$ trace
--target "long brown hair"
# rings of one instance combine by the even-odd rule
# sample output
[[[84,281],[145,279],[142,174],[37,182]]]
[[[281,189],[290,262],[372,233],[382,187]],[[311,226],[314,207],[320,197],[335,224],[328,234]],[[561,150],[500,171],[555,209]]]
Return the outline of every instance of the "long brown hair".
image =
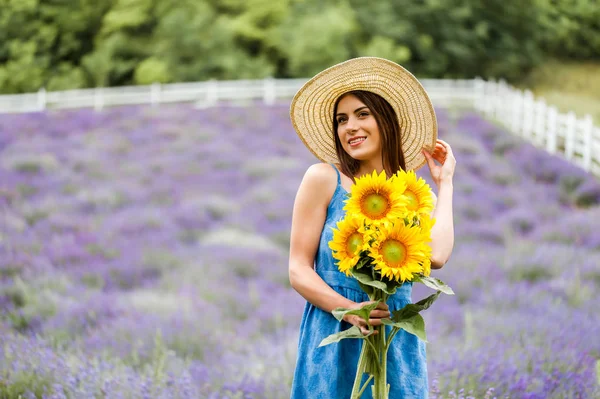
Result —
[[[371,92],[360,90],[356,90],[345,93],[338,98],[334,106],[333,119],[333,133],[335,140],[335,146],[337,155],[340,162],[340,168],[343,173],[353,179],[358,170],[360,165],[360,161],[353,158],[346,152],[342,146],[337,132],[338,128],[338,123],[335,117],[340,100],[345,96],[350,95],[354,95],[370,109],[376,121],[381,136],[382,154],[382,163],[385,171],[388,178],[401,169],[405,171],[405,160],[401,145],[400,125],[397,117],[391,105],[383,98],[377,94]]]

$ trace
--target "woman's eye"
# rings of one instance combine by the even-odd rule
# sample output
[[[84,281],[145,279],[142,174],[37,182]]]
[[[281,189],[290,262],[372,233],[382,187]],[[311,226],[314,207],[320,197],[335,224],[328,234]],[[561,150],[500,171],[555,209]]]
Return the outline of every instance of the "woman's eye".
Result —
[[[362,111],[364,112],[359,113],[360,118],[361,117],[364,117],[369,115],[368,112]]]
[[[342,118],[338,118],[338,124],[340,124],[345,121],[345,118],[341,117]]]

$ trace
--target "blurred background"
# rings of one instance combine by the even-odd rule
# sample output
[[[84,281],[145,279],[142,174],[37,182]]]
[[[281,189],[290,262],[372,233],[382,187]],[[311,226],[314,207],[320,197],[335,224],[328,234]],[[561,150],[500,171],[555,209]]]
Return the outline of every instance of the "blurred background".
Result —
[[[600,289],[600,180],[589,171],[599,166],[600,126],[600,6],[596,0],[445,0],[410,1],[222,0],[0,0],[0,104],[17,104],[31,92],[38,111],[0,114],[0,398],[289,398],[304,300],[289,285],[287,270],[291,213],[296,190],[307,167],[317,161],[295,135],[288,116],[292,91],[283,96],[257,95],[255,100],[158,104],[171,84],[212,81],[233,92],[257,79],[259,89],[278,82],[299,82],[336,63],[358,56],[379,56],[398,62],[426,83],[436,107],[440,137],[452,144],[458,163],[455,179],[456,248],[450,261],[437,275],[454,288],[457,296],[441,298],[426,314],[431,398],[600,398],[600,319],[597,307]],[[70,103],[80,92],[69,92],[50,107],[52,93],[81,89],[113,88],[125,92],[123,86],[149,87],[134,105],[111,106],[92,98],[92,106]],[[524,93],[528,90],[559,112],[542,112]],[[463,101],[454,104],[448,92],[461,93]],[[417,287],[413,299],[421,299],[428,290]],[[430,182],[426,166],[417,173]]]
[[[316,0],[185,0],[143,0],[7,1],[0,7],[0,93],[34,92],[43,87],[48,91],[122,85],[258,78],[307,78],[327,67],[352,57],[370,55],[387,58],[401,64],[421,78],[504,78],[514,85],[529,88],[566,112],[590,113],[600,125],[600,71],[598,65],[600,54],[600,8],[596,0],[538,0],[525,2],[514,0],[380,1],[374,4],[353,0],[322,3]]]

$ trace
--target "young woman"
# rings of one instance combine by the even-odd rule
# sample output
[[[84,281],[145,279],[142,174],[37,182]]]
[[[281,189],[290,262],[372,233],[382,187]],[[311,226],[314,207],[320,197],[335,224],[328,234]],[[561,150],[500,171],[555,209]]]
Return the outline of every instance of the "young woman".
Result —
[[[349,316],[340,324],[330,312],[337,307],[356,308],[368,303],[368,298],[356,281],[339,271],[328,245],[332,238],[332,229],[344,216],[344,202],[356,177],[385,170],[388,177],[400,170],[414,170],[427,163],[437,190],[437,201],[432,215],[436,220],[431,234],[432,268],[441,268],[450,256],[454,242],[452,207],[453,185],[452,181],[456,162],[450,146],[437,138],[437,127],[433,107],[420,83],[406,70],[393,62],[379,58],[363,57],[344,62],[321,72],[303,86],[291,102],[291,121],[304,144],[323,162],[309,167],[299,187],[295,202],[292,221],[289,272],[291,286],[307,300],[301,324],[297,360],[291,395],[293,399],[320,398],[350,398],[361,344],[360,340],[346,339],[332,345],[318,347],[321,339],[356,324],[365,334],[369,331],[358,316]],[[401,330],[394,340],[388,354],[388,381],[391,385],[390,398],[427,398],[428,390],[425,345],[418,338]],[[406,283],[384,303],[371,313],[370,325],[377,326],[394,311],[411,302],[411,283]],[[362,397],[371,397],[368,388]]]

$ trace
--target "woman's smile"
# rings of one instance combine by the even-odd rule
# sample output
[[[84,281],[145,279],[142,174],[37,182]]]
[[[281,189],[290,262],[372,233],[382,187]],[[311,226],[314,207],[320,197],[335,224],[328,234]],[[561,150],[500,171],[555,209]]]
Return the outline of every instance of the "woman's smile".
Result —
[[[350,138],[352,139],[348,140],[348,144],[352,147],[357,147],[364,142],[367,138],[364,136],[357,136],[359,137]]]

